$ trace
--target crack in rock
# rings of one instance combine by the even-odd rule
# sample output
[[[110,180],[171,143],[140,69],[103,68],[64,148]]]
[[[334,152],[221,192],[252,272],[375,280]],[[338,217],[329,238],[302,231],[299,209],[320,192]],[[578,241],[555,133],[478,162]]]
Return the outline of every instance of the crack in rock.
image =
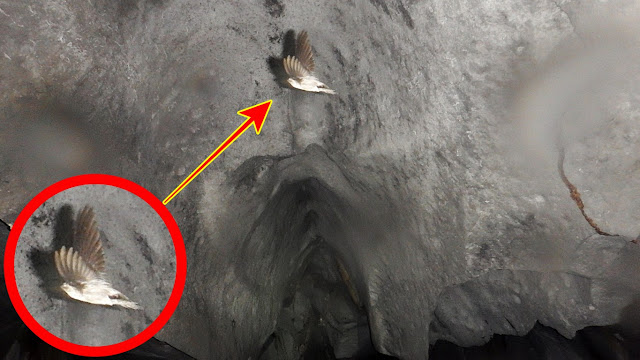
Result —
[[[5,220],[1,219],[0,218],[0,223],[4,224],[11,232],[13,225],[13,223],[6,222]]]
[[[615,234],[613,234],[603,231],[596,223],[586,212],[584,208],[584,204],[581,198],[581,196],[576,186],[571,183],[567,177],[564,170],[564,166],[565,152],[564,146],[560,145],[559,147],[558,168],[559,173],[562,180],[569,190],[571,197],[577,205],[583,216],[588,223],[598,234],[606,236],[618,236]]]

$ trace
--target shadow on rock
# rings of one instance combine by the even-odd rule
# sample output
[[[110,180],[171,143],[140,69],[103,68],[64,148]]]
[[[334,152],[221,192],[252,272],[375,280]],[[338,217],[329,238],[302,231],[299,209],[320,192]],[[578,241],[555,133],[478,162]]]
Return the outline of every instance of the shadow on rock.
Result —
[[[283,50],[280,58],[270,56],[267,60],[268,65],[271,71],[274,76],[277,83],[282,87],[289,87],[286,81],[288,77],[284,69],[282,61],[284,58],[290,55],[295,55],[295,34],[294,30],[288,30],[285,34],[283,38]]]
[[[56,298],[64,298],[59,286],[61,284],[61,280],[57,272],[54,261],[53,251],[35,248],[30,250],[28,257],[38,277],[41,281],[40,287],[50,296]],[[55,251],[63,246],[69,247],[72,245],[73,233],[73,212],[70,205],[65,205],[60,208],[56,214],[55,219],[54,237],[51,248]]]

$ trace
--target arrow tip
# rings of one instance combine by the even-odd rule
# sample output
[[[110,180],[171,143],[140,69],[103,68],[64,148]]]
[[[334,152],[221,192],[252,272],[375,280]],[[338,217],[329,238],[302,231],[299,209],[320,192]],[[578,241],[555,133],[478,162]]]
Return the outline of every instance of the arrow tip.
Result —
[[[256,132],[259,136],[263,125],[272,104],[272,100],[268,100],[261,103],[247,108],[242,110],[238,111],[238,114],[247,118],[254,124]]]

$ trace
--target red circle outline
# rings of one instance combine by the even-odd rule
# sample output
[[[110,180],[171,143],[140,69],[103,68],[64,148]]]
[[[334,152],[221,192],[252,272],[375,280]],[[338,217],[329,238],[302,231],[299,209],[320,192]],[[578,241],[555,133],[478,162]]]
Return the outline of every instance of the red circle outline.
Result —
[[[49,344],[63,351],[77,355],[94,357],[115,355],[132,349],[144,343],[157,333],[168,321],[174,312],[179,302],[183,292],[186,278],[187,266],[186,252],[182,236],[175,220],[169,211],[156,196],[146,189],[135,183],[126,179],[111,175],[99,174],[89,174],[71,177],[60,181],[46,188],[29,202],[18,216],[9,235],[4,256],[4,269],[6,286],[11,301],[21,319],[33,333]],[[19,294],[15,278],[14,261],[17,244],[20,235],[26,223],[33,213],[47,200],[53,196],[65,190],[82,185],[105,185],[117,187],[140,197],[158,213],[167,227],[173,240],[176,257],[176,277],[173,289],[168,301],[161,313],[147,328],[132,338],[119,343],[103,346],[89,346],[75,344],[62,339],[52,334],[38,323],[28,311]]]

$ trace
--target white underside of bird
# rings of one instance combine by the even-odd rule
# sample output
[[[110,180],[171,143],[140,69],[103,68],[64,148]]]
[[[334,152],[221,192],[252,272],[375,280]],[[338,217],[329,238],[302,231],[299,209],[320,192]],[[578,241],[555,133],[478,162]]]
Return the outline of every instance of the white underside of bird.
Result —
[[[60,287],[70,298],[90,304],[110,306],[120,306],[132,309],[142,309],[139,305],[132,301],[119,291],[113,288],[111,284],[105,279],[105,265],[102,244],[93,211],[90,207],[85,207],[78,215],[75,223],[74,244],[78,249],[62,247],[54,253],[54,261],[58,272],[64,282]]]
[[[300,78],[288,78],[287,81],[293,88],[299,89],[304,91],[315,92],[321,92],[331,94],[335,94],[334,90],[328,88],[325,84],[318,80],[314,75],[308,75]]]
[[[286,82],[292,87],[304,91],[320,93],[335,94],[335,91],[329,88],[313,74],[315,67],[310,43],[306,31],[302,31],[298,36],[296,43],[296,56],[288,56],[283,59],[284,68],[289,77]]]
[[[140,306],[134,302],[130,301],[127,297],[117,290],[114,289],[110,283],[102,279],[93,279],[86,282],[75,284],[64,283],[60,286],[67,294],[71,298],[84,302],[97,305],[114,306],[120,306],[132,309],[140,309]]]

